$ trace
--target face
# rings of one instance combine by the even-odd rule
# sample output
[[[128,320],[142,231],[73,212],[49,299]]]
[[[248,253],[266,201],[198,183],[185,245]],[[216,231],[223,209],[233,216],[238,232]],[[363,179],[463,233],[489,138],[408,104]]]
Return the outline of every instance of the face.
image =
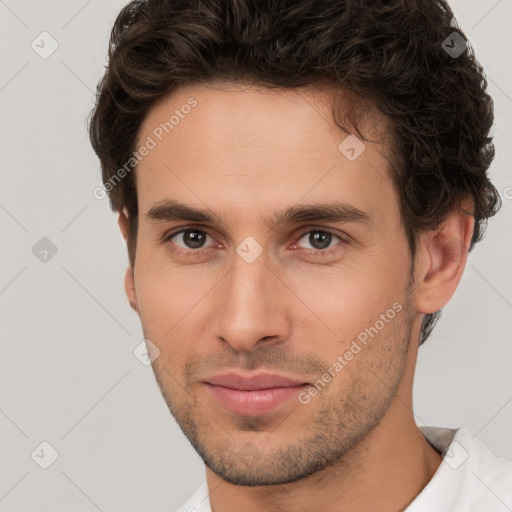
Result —
[[[410,293],[410,257],[384,145],[358,141],[348,137],[332,121],[327,93],[212,85],[181,88],[153,107],[141,127],[137,145],[151,147],[136,169],[139,218],[134,274],[134,292],[144,334],[161,352],[152,364],[161,392],[176,420],[210,469],[227,481],[242,485],[263,485],[291,482],[338,462],[379,424],[390,408],[405,371],[414,314]],[[384,121],[376,114],[369,114],[364,124],[374,135],[387,133]]]

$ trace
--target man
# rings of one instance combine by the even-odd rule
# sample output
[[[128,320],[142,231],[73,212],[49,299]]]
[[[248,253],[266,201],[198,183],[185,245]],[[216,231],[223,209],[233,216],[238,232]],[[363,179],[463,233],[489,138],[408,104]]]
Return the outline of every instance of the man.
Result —
[[[125,280],[127,298],[140,317],[155,375],[169,409],[206,465],[206,481],[179,511],[240,511],[498,511],[512,510],[512,463],[497,458],[464,429],[417,427],[412,408],[412,386],[418,347],[427,339],[440,312],[456,290],[470,249],[481,239],[484,221],[498,210],[499,198],[486,173],[494,154],[489,132],[494,117],[483,74],[445,2],[426,0],[381,2],[345,0],[319,2],[222,0],[152,0],[132,2],[119,14],[112,33],[108,67],[99,87],[90,129],[92,143],[102,164],[103,182],[128,247],[130,263]]]

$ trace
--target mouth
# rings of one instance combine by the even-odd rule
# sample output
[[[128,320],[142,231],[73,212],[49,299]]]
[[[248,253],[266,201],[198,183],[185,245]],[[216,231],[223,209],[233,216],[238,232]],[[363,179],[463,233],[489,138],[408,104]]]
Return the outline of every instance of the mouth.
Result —
[[[267,373],[261,373],[254,375],[242,375],[235,372],[211,377],[203,382],[216,403],[233,413],[243,415],[261,415],[272,411],[297,396],[299,392],[311,384],[280,375]]]

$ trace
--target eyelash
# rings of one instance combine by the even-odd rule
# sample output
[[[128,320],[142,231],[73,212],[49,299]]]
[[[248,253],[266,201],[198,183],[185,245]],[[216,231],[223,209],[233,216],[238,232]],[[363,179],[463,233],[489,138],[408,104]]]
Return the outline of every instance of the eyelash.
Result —
[[[301,249],[309,254],[308,255],[315,257],[323,257],[328,256],[340,250],[340,246],[348,244],[348,240],[342,236],[324,228],[311,228],[311,227],[301,232],[297,239],[297,242],[304,237],[304,235],[314,232],[327,233],[339,239],[339,242],[330,248],[324,249]],[[180,234],[190,231],[197,231],[205,234],[211,237],[209,233],[203,229],[192,226],[182,228],[178,231],[167,233],[162,237],[162,243],[166,244],[171,241],[171,239]],[[186,256],[200,256],[209,248],[190,249],[186,249],[176,246],[171,249],[175,254]]]

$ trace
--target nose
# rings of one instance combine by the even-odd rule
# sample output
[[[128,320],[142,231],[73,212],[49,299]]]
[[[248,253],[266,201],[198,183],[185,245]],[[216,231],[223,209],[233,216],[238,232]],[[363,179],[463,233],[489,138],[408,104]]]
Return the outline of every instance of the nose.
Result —
[[[286,291],[271,269],[267,265],[267,260],[262,256],[251,263],[247,263],[235,253],[233,265],[218,290],[220,306],[217,310],[215,324],[217,337],[238,351],[250,351],[264,345],[268,346],[281,343],[290,337],[290,317],[285,295]]]

